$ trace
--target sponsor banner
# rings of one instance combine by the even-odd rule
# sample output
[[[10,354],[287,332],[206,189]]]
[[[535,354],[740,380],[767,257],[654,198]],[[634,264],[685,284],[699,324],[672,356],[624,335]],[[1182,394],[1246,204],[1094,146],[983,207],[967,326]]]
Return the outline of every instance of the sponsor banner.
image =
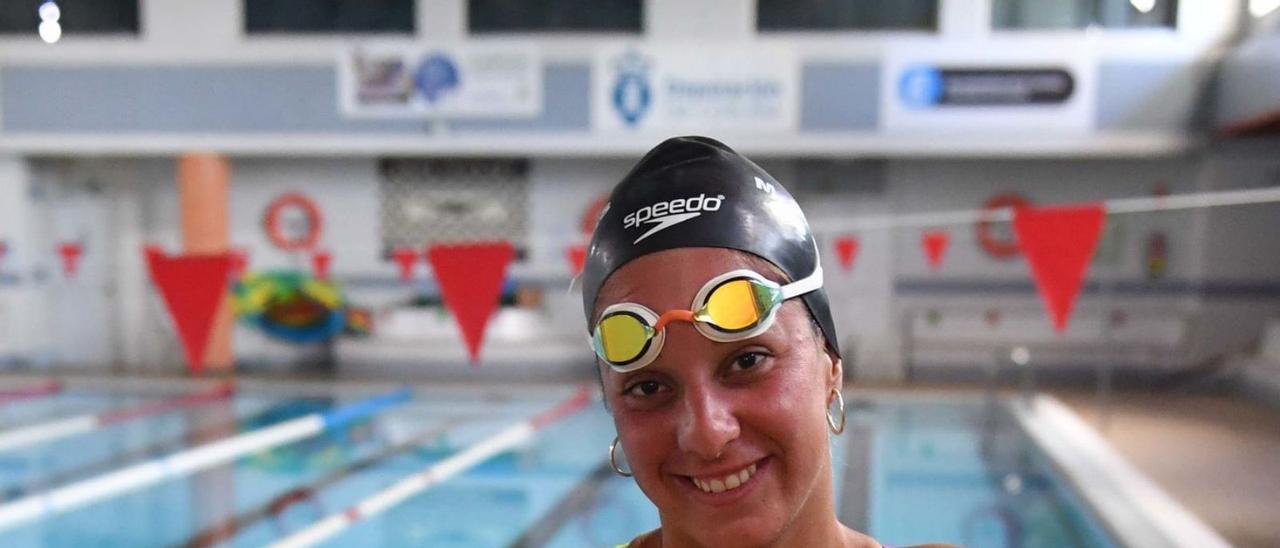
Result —
[[[1082,53],[1040,44],[1022,44],[1016,47],[987,43],[964,46],[910,43],[894,46],[887,54],[881,86],[881,129],[896,130],[1090,130],[1095,126],[1095,64]]]
[[[594,130],[602,132],[682,132],[715,133],[729,131],[760,132],[793,132],[797,129],[798,109],[798,60],[793,51],[784,47],[745,46],[732,48],[709,48],[703,45],[604,48],[593,59],[592,123]]]
[[[338,65],[339,108],[347,116],[357,118],[425,118],[446,117],[531,118],[541,114],[543,102],[542,61],[531,48],[470,46],[428,47],[363,46],[346,49],[340,53]]]

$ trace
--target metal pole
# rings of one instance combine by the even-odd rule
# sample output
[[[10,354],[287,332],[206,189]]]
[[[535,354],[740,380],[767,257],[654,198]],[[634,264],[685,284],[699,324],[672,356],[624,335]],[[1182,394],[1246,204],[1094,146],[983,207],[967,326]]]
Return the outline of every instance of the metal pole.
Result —
[[[987,368],[986,394],[988,402],[993,402],[997,399],[998,383],[998,375],[1002,361],[1007,354],[1007,350],[996,346],[991,352],[989,364]]]
[[[1106,313],[1103,326],[1103,347],[1104,351],[1100,365],[1101,369],[1096,390],[1096,398],[1099,415],[1099,429],[1104,435],[1108,432],[1112,410],[1112,385],[1113,365],[1112,360],[1119,348],[1114,343],[1114,338],[1112,334],[1111,316]],[[1101,281],[1100,295],[1102,303],[1105,305],[1111,302],[1114,292],[1114,274]],[[1104,305],[1104,313],[1106,309]]]
[[[1023,403],[1029,406],[1034,398],[1035,387],[1034,378],[1033,363],[1030,357],[1030,349],[1028,346],[1027,350],[1028,358],[1022,363],[1018,363],[1020,376],[1021,392]]]

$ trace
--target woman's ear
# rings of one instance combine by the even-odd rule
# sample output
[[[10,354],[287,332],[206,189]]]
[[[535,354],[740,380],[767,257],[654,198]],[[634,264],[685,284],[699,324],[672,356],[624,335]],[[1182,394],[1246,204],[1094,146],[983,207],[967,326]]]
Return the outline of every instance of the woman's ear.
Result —
[[[832,387],[838,389],[842,387],[844,378],[843,375],[843,361],[838,356],[832,360],[832,365],[830,371],[830,382]]]
[[[842,359],[828,348],[824,348],[822,353],[828,390],[841,388],[843,385],[843,363]]]

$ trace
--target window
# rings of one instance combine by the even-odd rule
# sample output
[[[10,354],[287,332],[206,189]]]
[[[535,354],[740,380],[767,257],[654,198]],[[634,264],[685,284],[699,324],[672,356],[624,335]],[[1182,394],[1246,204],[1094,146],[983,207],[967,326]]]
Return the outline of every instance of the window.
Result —
[[[245,30],[250,34],[285,33],[308,33],[315,34],[338,33],[394,33],[413,34],[415,30],[415,0],[244,0]]]
[[[512,242],[519,250],[525,248],[528,231],[528,161],[524,159],[434,159],[388,158],[380,161],[380,182],[381,204],[379,222],[384,250],[388,255],[395,249],[405,247],[419,249],[440,243],[500,240]]]
[[[818,31],[937,30],[938,0],[757,0],[757,28],[762,31]]]
[[[992,8],[993,14],[993,27],[1000,29],[1078,29],[1096,25],[1109,28],[1142,28],[1161,27],[1174,28],[1176,23],[1177,0],[994,0]]]
[[[638,33],[643,32],[643,0],[468,0],[469,29],[473,33],[585,32]]]
[[[83,34],[139,34],[139,13],[137,0],[58,0],[52,4],[57,6],[56,21],[62,33],[70,35]],[[35,36],[42,19],[39,10],[46,0],[0,0],[0,34],[28,34]]]

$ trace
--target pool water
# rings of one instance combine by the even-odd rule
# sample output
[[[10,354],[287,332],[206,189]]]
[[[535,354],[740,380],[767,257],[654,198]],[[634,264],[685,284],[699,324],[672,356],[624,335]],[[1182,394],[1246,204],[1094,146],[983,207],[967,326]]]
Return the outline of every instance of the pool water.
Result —
[[[71,511],[0,530],[0,546],[259,546],[275,541],[365,497],[567,397],[569,390],[533,393],[490,390],[461,393],[420,388],[412,402],[385,410],[366,420],[207,470],[99,501]],[[971,546],[1107,547],[1115,545],[1000,403],[976,399],[930,399],[851,396],[848,429],[832,441],[836,502],[840,519],[888,544],[949,542]],[[596,401],[583,410],[548,426],[530,442],[487,461],[331,538],[331,546],[553,546],[612,546],[659,525],[656,511],[631,480],[613,475],[604,461],[613,433],[611,419]],[[0,453],[0,495],[7,504],[22,496],[98,476],[126,466],[359,399],[366,394],[306,395],[243,392],[237,397],[184,411],[131,421],[67,439]],[[136,404],[147,398],[76,393],[0,406],[0,429]]]

